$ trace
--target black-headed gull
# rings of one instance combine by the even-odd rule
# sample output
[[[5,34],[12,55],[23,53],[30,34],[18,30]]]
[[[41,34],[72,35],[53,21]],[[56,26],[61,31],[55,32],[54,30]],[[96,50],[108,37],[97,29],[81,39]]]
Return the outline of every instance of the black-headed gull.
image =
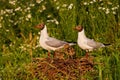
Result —
[[[47,28],[45,24],[40,24],[34,27],[41,29],[40,37],[39,42],[41,47],[49,51],[48,52],[52,51],[51,50],[55,51],[56,50],[64,47],[64,45],[69,44],[70,46],[75,45],[74,43],[70,43],[56,39],[52,37],[49,37],[48,33],[47,32]],[[47,54],[50,55],[50,53]]]
[[[84,29],[82,26],[78,26],[74,28],[76,29],[75,30],[79,31],[78,32],[78,37],[77,42],[80,48],[84,50],[86,50],[86,52],[91,51],[93,51],[95,49],[107,46],[108,45],[110,44],[105,44],[98,42],[97,42],[92,39],[87,38],[85,34]]]

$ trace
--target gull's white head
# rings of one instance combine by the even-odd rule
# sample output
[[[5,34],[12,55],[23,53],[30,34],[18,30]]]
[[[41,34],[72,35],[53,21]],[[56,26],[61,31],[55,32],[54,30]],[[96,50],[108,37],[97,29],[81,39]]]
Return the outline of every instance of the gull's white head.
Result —
[[[83,27],[79,25],[80,26],[75,26],[77,27],[73,28],[79,32],[83,31],[84,28]]]
[[[37,28],[43,30],[45,26],[45,24],[44,23],[40,23],[42,24],[38,24],[38,25],[34,27]]]

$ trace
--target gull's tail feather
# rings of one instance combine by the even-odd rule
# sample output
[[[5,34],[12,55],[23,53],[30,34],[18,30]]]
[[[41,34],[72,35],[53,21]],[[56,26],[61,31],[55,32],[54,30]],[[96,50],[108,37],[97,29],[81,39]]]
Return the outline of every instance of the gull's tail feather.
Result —
[[[112,44],[107,43],[109,44],[105,44],[104,42],[104,46],[110,46]]]

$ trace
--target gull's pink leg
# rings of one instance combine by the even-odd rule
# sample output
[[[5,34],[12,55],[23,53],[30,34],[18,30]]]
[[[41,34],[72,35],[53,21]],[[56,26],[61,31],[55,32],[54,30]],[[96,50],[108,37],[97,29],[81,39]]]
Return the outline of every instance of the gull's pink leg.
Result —
[[[89,51],[87,49],[86,52],[85,57],[88,58],[89,56]]]
[[[50,52],[48,50],[48,57],[50,57]]]
[[[87,52],[86,51],[85,57],[88,58],[89,57],[89,53]]]

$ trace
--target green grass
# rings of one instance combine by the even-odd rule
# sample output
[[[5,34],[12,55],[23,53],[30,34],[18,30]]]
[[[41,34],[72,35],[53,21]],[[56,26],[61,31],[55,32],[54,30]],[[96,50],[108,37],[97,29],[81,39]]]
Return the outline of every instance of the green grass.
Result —
[[[100,49],[97,50],[91,53],[91,55],[95,56],[95,64],[96,62],[95,68],[97,72],[97,76],[91,76],[97,79],[95,80],[119,80],[120,78],[120,24],[120,8],[118,4],[120,4],[120,0],[96,0],[96,2],[95,2],[91,0],[71,0],[73,1],[65,0],[44,0],[39,3],[38,4],[35,0],[31,1],[27,0],[22,0],[14,2],[14,0],[10,2],[9,0],[5,1],[1,0],[0,3],[0,57],[0,79],[3,80],[20,80],[18,79],[30,80],[30,73],[25,70],[25,66],[31,62],[31,57],[46,57],[48,52],[44,50],[40,47],[36,47],[36,45],[38,45],[39,30],[35,29],[34,26],[38,24],[43,22],[47,24],[48,30],[49,35],[59,39],[67,41],[76,42],[77,38],[77,33],[72,29],[77,25],[82,25],[85,29],[86,34],[88,37],[104,43],[111,43],[112,45],[108,47]],[[80,57],[84,55],[84,51],[82,51],[76,44],[75,48],[76,52],[76,57]],[[35,76],[31,79],[36,80]],[[91,80],[93,79],[88,77],[90,76],[86,77]],[[70,4],[74,5],[70,7]]]

